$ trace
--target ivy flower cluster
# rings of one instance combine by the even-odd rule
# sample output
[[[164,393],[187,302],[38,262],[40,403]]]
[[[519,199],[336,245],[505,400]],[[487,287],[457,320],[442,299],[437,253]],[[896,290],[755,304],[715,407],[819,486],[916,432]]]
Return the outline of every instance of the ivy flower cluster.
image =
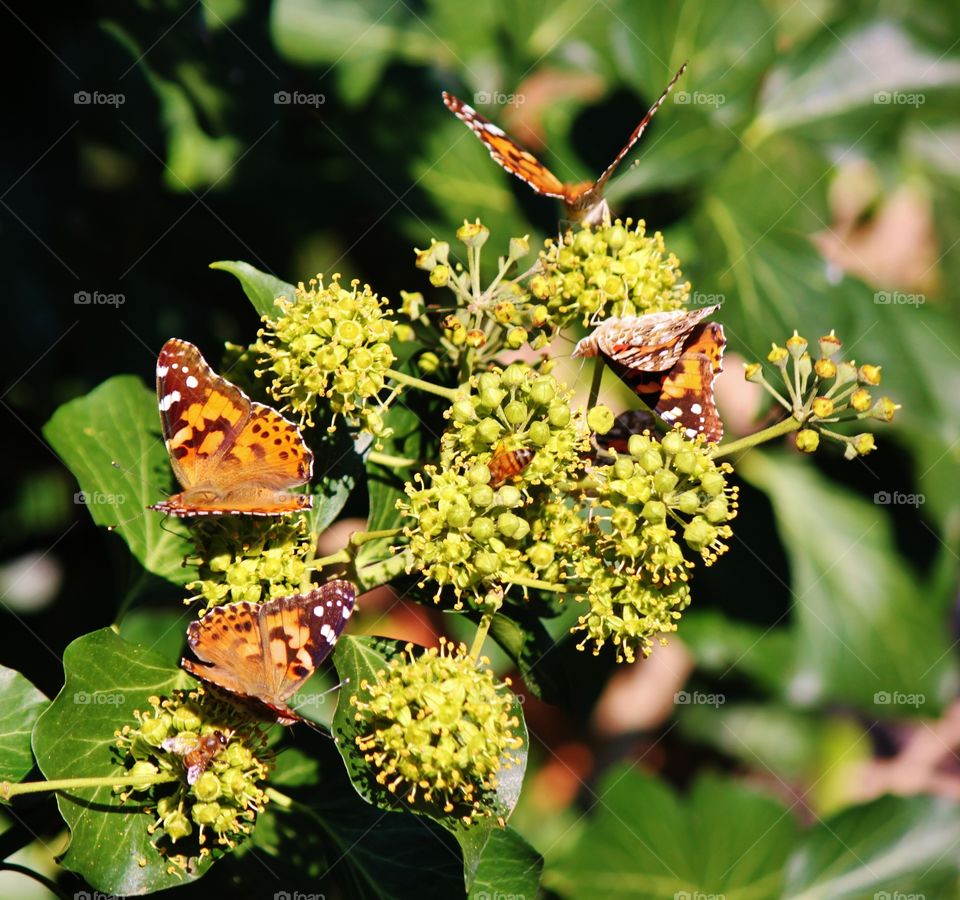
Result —
[[[474,659],[463,644],[457,646],[441,637],[439,646],[415,655],[412,644],[407,644],[403,656],[392,658],[387,669],[378,672],[376,682],[362,681],[359,692],[351,696],[358,733],[356,744],[375,773],[373,781],[390,795],[402,797],[408,804],[457,816],[469,825],[477,816],[499,815],[496,793],[501,771],[523,763],[517,752],[525,745],[525,734],[520,719],[512,712],[515,699],[509,689],[509,680],[496,684],[487,658]]]
[[[236,719],[236,712],[193,692],[175,691],[169,698],[150,697],[150,710],[134,712],[136,727],[126,723],[117,733],[117,746],[125,769],[130,776],[175,775],[175,779],[127,789],[127,793],[144,794],[155,806],[155,820],[150,830],[175,845],[192,837],[196,854],[207,855],[215,845],[233,847],[250,834],[257,816],[263,809],[267,798],[260,784],[267,776],[266,737],[256,724],[247,723],[232,729],[223,723]],[[192,781],[187,771],[195,766]]]
[[[437,584],[437,601],[446,585],[453,588],[458,609],[465,595],[473,604],[499,603],[503,585],[552,578],[563,580],[570,567],[563,562],[570,558],[582,527],[572,489],[582,471],[590,437],[581,414],[570,410],[570,392],[551,375],[540,375],[528,366],[515,364],[504,370],[496,369],[475,378],[447,412],[452,424],[441,440],[441,467],[429,465],[406,486],[407,499],[397,503],[408,519],[403,530],[409,541],[411,565]],[[520,451],[525,453],[523,464],[509,465]]]
[[[689,570],[694,566],[686,554],[696,555],[709,566],[728,548],[725,542],[733,534],[728,522],[737,515],[737,487],[728,485],[727,476],[733,471],[727,463],[716,464],[703,439],[689,440],[677,428],[658,441],[648,431],[629,438],[627,455],[616,456],[611,464],[590,469],[594,503],[589,542],[584,544],[576,565],[577,576],[587,585],[586,601],[590,610],[582,615],[574,630],[586,632],[580,648],[592,642],[596,653],[608,639],[616,646],[618,660],[632,662],[638,653],[649,654],[655,638],[676,629],[676,622],[690,601]]]
[[[599,226],[584,224],[576,231],[570,231],[559,241],[548,239],[540,254],[538,270],[529,281],[529,290],[546,311],[545,317],[553,329],[558,330],[580,321],[584,324],[611,316],[636,315],[682,308],[688,298],[691,284],[683,280],[677,257],[666,251],[662,234],[647,235],[643,220],[634,224],[630,218]]]
[[[774,343],[766,359],[778,369],[786,397],[766,380],[761,364],[754,362],[745,365],[745,379],[761,384],[803,427],[796,434],[796,446],[803,452],[813,453],[818,447],[822,436],[843,445],[846,460],[864,456],[877,448],[872,432],[863,432],[852,436],[844,435],[826,427],[830,424],[872,419],[890,423],[900,406],[884,395],[876,398],[870,389],[880,385],[881,371],[879,366],[868,364],[860,365],[838,358],[843,344],[833,331],[818,340],[819,357],[814,361],[809,351],[808,341],[795,331],[782,347]]]
[[[198,568],[198,579],[187,585],[187,589],[195,593],[185,603],[202,598],[208,608],[230,602],[258,602],[298,592],[306,572],[312,545],[306,518],[300,516],[272,521],[251,517],[198,523],[193,531],[194,553],[186,562]]]
[[[264,317],[265,325],[253,347],[267,367],[256,375],[271,375],[270,394],[300,417],[301,422],[311,425],[319,401],[325,398],[333,415],[332,431],[337,417],[341,414],[349,425],[379,437],[388,436],[382,417],[383,405],[377,401],[384,388],[387,373],[395,358],[390,343],[397,325],[385,312],[386,301],[355,280],[347,289],[336,274],[325,287],[319,274],[306,285],[299,283],[294,300],[282,296],[275,301],[280,313],[276,318]]]

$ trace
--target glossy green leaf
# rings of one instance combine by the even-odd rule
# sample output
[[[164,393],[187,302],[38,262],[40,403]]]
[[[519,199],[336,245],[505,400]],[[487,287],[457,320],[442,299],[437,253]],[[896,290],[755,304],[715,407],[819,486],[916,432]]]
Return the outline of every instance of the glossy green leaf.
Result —
[[[160,422],[155,395],[134,376],[115,376],[85,396],[61,405],[44,427],[44,436],[78,480],[80,490],[75,496],[75,502],[85,504],[96,523],[119,534],[146,570],[178,584],[184,584],[193,578],[193,570],[182,564],[190,549],[183,523],[145,507],[164,498],[169,491],[172,478],[167,452],[160,436]]]
[[[234,275],[240,282],[244,292],[260,316],[276,317],[278,312],[275,299],[282,296],[292,300],[295,295],[295,286],[264,272],[258,270],[248,263],[241,261],[219,261],[210,264],[210,268],[228,272]]]
[[[0,666],[0,781],[17,782],[24,778],[33,767],[33,754],[31,748],[31,733],[37,718],[49,703],[48,699],[21,674],[15,670]]]
[[[595,793],[589,827],[580,833],[574,844],[553,860],[549,859],[544,883],[564,896],[601,896],[612,900],[693,896],[703,894],[750,898],[780,897],[784,864],[794,845],[798,829],[796,821],[779,802],[729,781],[706,777],[696,783],[688,796],[682,799],[656,779],[620,765],[609,772]]]
[[[868,503],[819,475],[805,460],[754,454],[741,462],[738,472],[766,492],[773,505],[784,546],[790,558],[795,621],[796,665],[788,692],[796,703],[815,704],[839,700],[854,703],[876,718],[894,718],[937,710],[956,692],[957,671],[936,605],[931,603],[896,554],[885,507]]]
[[[165,694],[188,683],[185,674],[145,649],[124,641],[112,629],[103,629],[77,638],[64,653],[65,686],[38,720],[33,733],[33,749],[41,771],[48,780],[116,776],[121,773],[115,753],[117,728],[136,724],[132,711],[147,708],[149,696]],[[154,836],[147,831],[155,819],[132,802],[123,805],[111,787],[69,789],[57,792],[57,804],[71,832],[70,844],[61,862],[66,868],[80,875],[97,890],[118,895],[141,894],[169,887],[200,877],[211,865],[210,857],[199,860],[190,872],[168,873],[170,863],[153,847]]]
[[[926,797],[884,797],[872,803],[852,808],[825,821],[819,820],[804,837],[788,862],[786,884],[782,896],[791,900],[812,900],[825,897],[844,898],[945,897],[954,895],[958,874],[957,846],[960,842],[960,805],[942,798]]]

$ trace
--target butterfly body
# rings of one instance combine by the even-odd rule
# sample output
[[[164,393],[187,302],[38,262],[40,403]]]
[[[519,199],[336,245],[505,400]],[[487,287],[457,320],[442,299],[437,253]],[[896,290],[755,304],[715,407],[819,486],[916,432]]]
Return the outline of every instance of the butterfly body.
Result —
[[[313,458],[296,425],[270,407],[251,400],[240,388],[213,372],[195,345],[173,338],[162,347],[157,364],[157,392],[163,435],[174,472],[183,491],[149,507],[179,517],[234,514],[279,515],[310,508],[312,499],[309,495],[287,493],[289,488],[306,483],[312,475]]]
[[[186,771],[188,784],[194,785],[210,763],[228,744],[228,739],[223,732],[217,730],[208,734],[199,736],[184,734],[179,734],[164,740],[161,745],[162,749],[182,757],[182,761]]]
[[[251,700],[268,708],[279,723],[287,725],[304,720],[287,703],[331,652],[354,608],[355,590],[348,581],[330,582],[306,593],[287,596],[260,604],[241,602],[215,607],[200,619],[191,623],[187,630],[188,644],[199,662],[183,659],[181,665],[193,675],[244,700]]]
[[[679,310],[627,317],[614,317],[606,320],[576,345],[572,355],[582,357],[601,356],[620,378],[662,419],[670,425],[680,423],[691,438],[701,433],[711,442],[718,442],[723,436],[723,426],[716,409],[713,391],[714,378],[722,369],[722,357],[726,342],[721,324],[701,322],[720,307],[715,305],[697,310]]]
[[[512,140],[504,131],[454,95],[444,92],[443,99],[447,107],[474,132],[487,148],[491,156],[500,166],[526,183],[538,194],[563,201],[568,219],[594,225],[601,224],[610,218],[610,210],[602,194],[607,182],[642,135],[654,115],[686,68],[685,63],[630,135],[626,143],[614,160],[595,181],[572,183],[562,181],[531,153]]]

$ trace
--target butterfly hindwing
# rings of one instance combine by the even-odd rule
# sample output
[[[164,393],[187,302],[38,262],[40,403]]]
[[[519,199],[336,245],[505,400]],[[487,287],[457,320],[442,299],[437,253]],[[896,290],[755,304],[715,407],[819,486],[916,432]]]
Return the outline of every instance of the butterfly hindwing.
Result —
[[[241,602],[214,608],[188,627],[188,644],[200,663],[185,659],[181,663],[187,671],[210,684],[244,698],[253,698],[277,713],[277,720],[287,725],[301,718],[286,704],[331,652],[353,611],[355,596],[353,585],[345,581],[334,581],[306,593],[287,596],[260,604]]]
[[[193,344],[172,338],[162,347],[157,366],[157,393],[163,434],[174,471],[183,491],[152,507],[178,516],[232,514],[276,515],[311,507],[311,497],[285,491],[309,480],[312,474],[312,455],[296,426],[267,405],[253,402],[238,387],[215,373]]]

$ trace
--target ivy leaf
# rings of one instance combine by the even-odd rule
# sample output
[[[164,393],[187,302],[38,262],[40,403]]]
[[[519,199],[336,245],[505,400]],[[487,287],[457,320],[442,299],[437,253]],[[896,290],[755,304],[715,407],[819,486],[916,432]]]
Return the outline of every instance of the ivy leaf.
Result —
[[[19,782],[30,772],[34,764],[31,746],[31,732],[38,717],[49,704],[49,700],[20,673],[12,669],[0,666],[0,781]]]
[[[563,664],[557,665],[562,655],[552,653],[556,648],[556,642],[538,618],[531,617],[520,622],[507,615],[498,615],[493,618],[490,630],[491,636],[516,665],[526,687],[538,698],[553,703],[566,702],[571,694],[568,673]]]
[[[707,777],[697,782],[688,797],[682,798],[656,779],[621,765],[610,771],[599,788],[591,825],[580,833],[574,844],[546,868],[545,885],[567,896],[601,896],[611,900],[644,897],[692,896],[696,893],[742,897],[780,897],[786,860],[795,844],[798,825],[781,803],[732,782]]]
[[[956,851],[960,838],[960,806],[943,798],[925,797],[900,798],[887,796],[872,803],[848,809],[814,826],[802,840],[788,862],[784,898],[843,897],[950,896],[955,889],[958,870]]]
[[[773,506],[784,547],[790,558],[795,619],[796,664],[788,691],[795,700],[809,705],[839,700],[855,703],[877,718],[935,712],[956,692],[957,668],[937,608],[898,559],[885,508],[870,504],[824,478],[802,460],[754,454],[742,461],[737,472],[767,493]]]
[[[312,510],[307,514],[311,532],[320,534],[335,521],[347,502],[356,485],[362,469],[361,462],[351,438],[342,428],[333,433],[317,428],[310,433],[310,444],[315,456],[315,471],[310,490],[314,498]]]
[[[368,531],[390,530],[399,527],[404,517],[396,507],[397,500],[405,497],[404,485],[414,470],[397,468],[367,461],[366,465],[369,502]],[[385,425],[394,430],[392,436],[384,441],[383,453],[414,460],[420,460],[423,448],[423,426],[416,413],[404,404],[403,398],[398,398],[390,407],[384,417]]]
[[[477,818],[469,828],[458,820],[433,815],[410,807],[400,798],[386,806],[382,789],[374,783],[370,768],[355,744],[357,734],[350,697],[360,692],[361,681],[376,681],[378,672],[388,667],[390,659],[400,654],[404,645],[400,642],[379,638],[356,638],[348,636],[337,643],[335,662],[339,676],[351,679],[342,689],[333,729],[353,786],[369,803],[384,809],[395,810],[402,809],[432,819],[455,835],[464,853],[464,875],[467,892],[473,892],[475,879],[495,878],[500,892],[527,893],[532,872],[539,872],[539,856],[518,837],[493,837],[493,832],[502,833],[501,825],[492,817]],[[529,743],[521,704],[514,694],[510,712],[521,724],[522,747],[517,751],[521,764],[501,770],[496,793],[496,802],[504,819],[511,813],[519,798],[528,755]],[[506,861],[511,859],[513,863],[506,867]]]
[[[293,300],[295,293],[295,286],[257,269],[248,263],[240,261],[219,261],[210,264],[210,268],[231,273],[239,280],[246,295],[251,302],[258,315],[276,318],[279,311],[275,305],[276,298],[283,296]]]
[[[33,735],[33,749],[41,771],[48,780],[93,777],[112,777],[121,774],[115,755],[115,731],[125,724],[135,724],[133,710],[149,708],[148,697],[188,686],[188,676],[145,649],[126,642],[109,627],[83,636],[69,644],[64,654],[65,686],[37,721]],[[66,789],[56,792],[58,807],[71,832],[71,841],[61,863],[101,892],[120,895],[140,894],[165,889],[199,877],[212,865],[209,857],[200,858],[188,872],[169,873],[170,861],[158,853],[147,830],[154,817],[132,803],[123,804],[110,787]]]
[[[59,407],[43,429],[44,436],[75,476],[81,489],[75,497],[87,506],[95,522],[119,534],[145,569],[177,584],[185,584],[195,576],[195,571],[182,565],[191,548],[183,522],[145,508],[167,494],[172,478],[167,451],[160,435],[160,424],[155,395],[135,376],[116,376],[86,394]]]
[[[544,858],[513,828],[485,827],[458,828],[453,832],[458,838],[464,857],[464,877],[467,894],[471,897],[496,896],[505,894],[517,897],[538,897]]]

